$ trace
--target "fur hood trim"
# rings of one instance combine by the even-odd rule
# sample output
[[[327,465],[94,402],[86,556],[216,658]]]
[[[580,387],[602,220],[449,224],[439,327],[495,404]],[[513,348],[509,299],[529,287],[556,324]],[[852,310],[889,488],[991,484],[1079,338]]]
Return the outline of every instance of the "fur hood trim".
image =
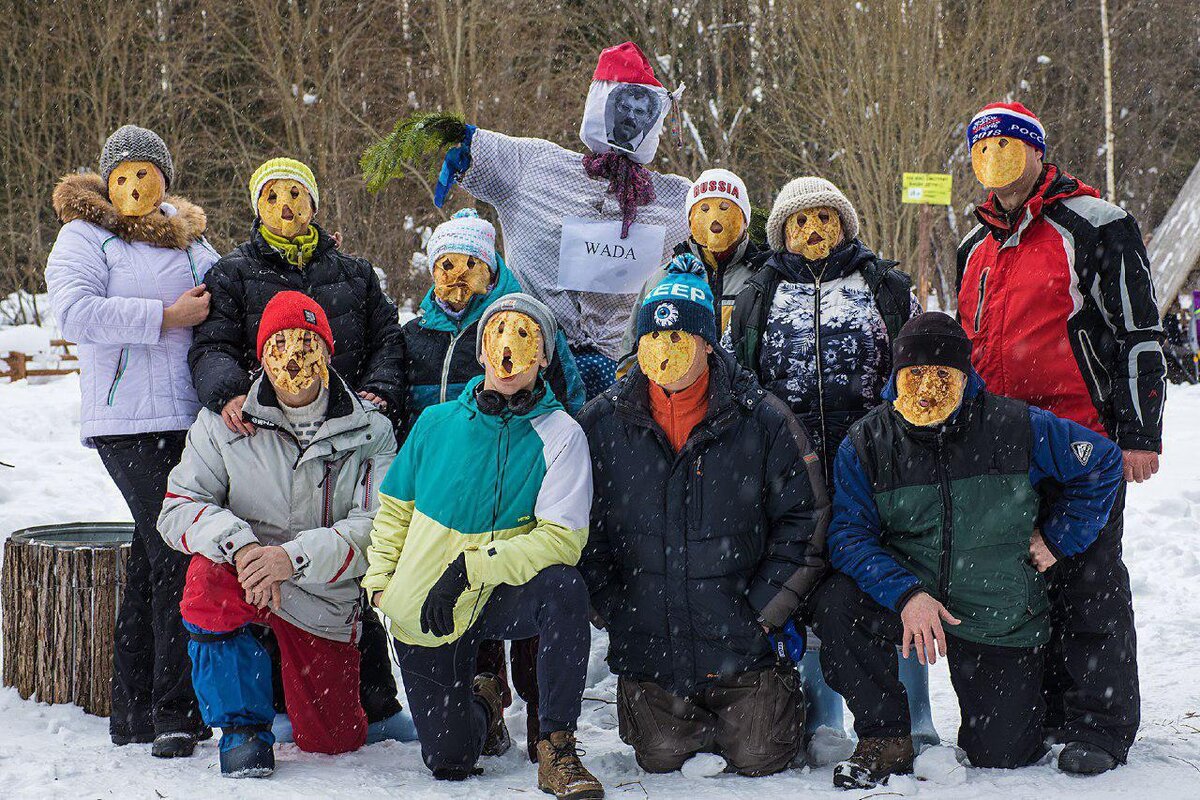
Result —
[[[108,198],[106,182],[96,173],[79,173],[65,176],[54,189],[52,200],[56,215],[64,225],[79,218],[105,229],[127,242],[144,242],[155,246],[183,250],[203,237],[207,223],[205,212],[198,206],[178,196],[166,195],[163,202],[175,207],[177,213],[171,217],[158,210],[143,217],[124,217],[118,213]]]

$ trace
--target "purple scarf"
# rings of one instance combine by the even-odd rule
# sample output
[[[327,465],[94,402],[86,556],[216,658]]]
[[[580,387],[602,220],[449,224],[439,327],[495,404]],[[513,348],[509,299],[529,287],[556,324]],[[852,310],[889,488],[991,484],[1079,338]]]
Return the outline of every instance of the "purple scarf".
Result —
[[[590,153],[583,156],[583,166],[588,176],[593,179],[607,179],[609,183],[607,193],[616,195],[622,214],[621,239],[627,238],[629,229],[636,218],[638,206],[652,203],[656,198],[649,171],[643,166],[616,152],[609,152],[601,154]]]

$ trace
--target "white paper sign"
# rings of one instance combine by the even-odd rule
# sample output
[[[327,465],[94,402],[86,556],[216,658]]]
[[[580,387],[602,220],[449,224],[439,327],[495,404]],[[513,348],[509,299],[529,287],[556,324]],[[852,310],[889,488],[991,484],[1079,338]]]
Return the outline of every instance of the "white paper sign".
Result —
[[[666,226],[633,223],[625,240],[620,238],[622,222],[586,220],[576,217],[563,217],[559,259],[558,286],[563,289],[608,294],[637,294],[646,280],[662,263]]]

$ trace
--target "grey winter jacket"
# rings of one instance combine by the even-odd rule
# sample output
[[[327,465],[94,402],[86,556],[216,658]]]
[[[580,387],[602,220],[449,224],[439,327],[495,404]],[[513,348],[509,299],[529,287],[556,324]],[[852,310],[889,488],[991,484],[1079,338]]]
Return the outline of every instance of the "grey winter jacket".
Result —
[[[312,634],[337,641],[357,641],[361,609],[359,580],[366,570],[366,552],[378,503],[377,486],[397,453],[390,421],[371,404],[357,397],[339,376],[331,372],[327,418],[307,448],[301,448],[280,408],[271,384],[261,374],[252,385],[242,413],[259,428],[252,438],[230,432],[219,415],[205,408],[189,431],[182,459],[170,474],[166,496],[158,524],[161,535],[172,548],[188,554],[200,554],[216,563],[233,563],[235,553],[246,544],[280,545],[291,556],[295,574],[281,585],[281,618]]]

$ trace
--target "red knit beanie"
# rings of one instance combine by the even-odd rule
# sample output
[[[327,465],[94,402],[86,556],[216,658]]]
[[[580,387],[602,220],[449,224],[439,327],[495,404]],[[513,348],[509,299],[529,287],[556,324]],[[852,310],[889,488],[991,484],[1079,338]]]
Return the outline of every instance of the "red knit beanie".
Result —
[[[319,335],[324,341],[331,357],[334,351],[333,335],[325,312],[317,302],[301,292],[290,290],[277,293],[265,306],[260,322],[257,335],[257,358],[261,360],[264,346],[268,338],[280,331],[290,329],[302,329],[311,331]]]

